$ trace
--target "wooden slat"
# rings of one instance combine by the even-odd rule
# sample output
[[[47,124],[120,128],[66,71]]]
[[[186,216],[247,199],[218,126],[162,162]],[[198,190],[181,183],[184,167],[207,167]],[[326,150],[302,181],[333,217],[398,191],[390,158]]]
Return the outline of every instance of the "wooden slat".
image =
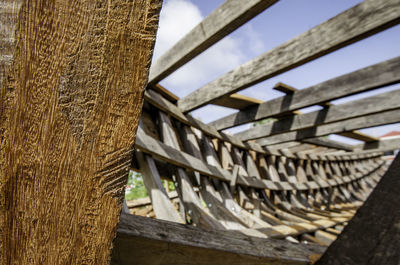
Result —
[[[146,198],[141,198],[133,200],[130,200],[126,201],[127,206],[128,208],[132,208],[149,205],[150,204],[152,203],[150,198],[148,197],[144,197]],[[173,199],[177,197],[178,195],[176,191],[170,191],[172,192],[168,192],[167,195],[170,198],[168,199]]]
[[[397,0],[367,0],[344,12],[270,51],[246,63],[226,74],[214,81],[204,86],[178,101],[178,106],[182,111],[187,112],[203,106],[224,95],[231,94],[269,78],[315,59],[343,47],[383,30],[400,23],[400,7]]]
[[[293,94],[267,101],[257,107],[253,107],[225,117],[211,123],[218,131],[224,129],[272,116],[282,113],[302,108],[343,97],[381,87],[387,85],[400,82],[400,56],[396,58],[367,67],[356,71],[321,83],[295,92]]]
[[[157,218],[159,219],[182,223],[185,223],[185,219],[180,216],[177,212],[174,206],[170,200],[168,195],[164,188],[159,174],[153,158],[150,156],[137,151],[135,155],[140,167],[140,171],[142,175],[144,184],[152,202],[154,212]]]
[[[255,151],[261,154],[268,154],[280,156],[283,155],[295,158],[290,152],[288,153],[283,150],[278,150],[274,148],[263,148],[259,145],[253,142],[248,142],[244,143],[234,136],[217,131],[213,126],[207,125],[196,119],[187,114],[183,114],[178,107],[167,100],[156,92],[151,90],[147,90],[144,96],[145,100],[157,108],[171,115],[178,120],[190,126],[192,126],[200,130],[206,134],[214,138],[229,142],[232,144],[241,148]],[[353,154],[354,158],[342,156],[339,159],[334,156],[330,156],[329,159],[333,160],[340,159],[345,159],[366,158],[372,155],[378,155],[376,154],[369,154],[367,155],[363,155],[359,156]],[[308,157],[308,159],[327,159],[322,156],[316,157]]]
[[[250,0],[246,1],[238,0],[226,0],[223,4],[216,9],[177,43],[157,60],[151,67],[149,77],[150,83],[157,83],[186,63],[217,42],[267,8],[274,4],[278,0]]]
[[[348,151],[352,151],[353,150],[353,146],[351,146],[351,145],[339,142],[329,139],[318,137],[320,138],[316,138],[306,139],[302,141],[302,142],[310,144],[314,144],[314,145],[327,147],[331,148],[340,149]]]
[[[400,218],[400,194],[398,191],[400,184],[399,171],[400,173],[400,156],[398,155],[391,165],[374,190],[363,205],[357,212],[338,238],[328,249],[317,264],[321,265],[334,264],[369,264],[374,265],[382,264],[395,265],[399,264],[400,258],[400,254],[398,250],[398,242],[400,242],[400,235],[398,225]]]
[[[339,135],[344,136],[350,138],[367,142],[379,140],[375,138],[357,131],[353,131],[349,132],[342,133]],[[292,94],[297,91],[299,90],[295,88],[286,84],[279,82],[274,87],[274,89],[283,93],[288,94]],[[329,102],[325,102],[320,104],[319,105],[325,108],[328,107],[332,106],[333,104]],[[298,112],[293,114],[302,114],[298,111],[295,112]]]
[[[308,113],[297,115],[284,119],[278,121],[260,125],[236,134],[241,140],[246,140],[258,138],[286,132],[299,130],[348,119],[360,116],[367,115],[400,108],[400,89],[398,90],[392,91],[361,99],[338,105],[334,105],[324,109]]]
[[[358,131],[351,131],[349,132],[339,133],[339,135],[350,138],[357,140],[363,141],[366,142],[372,142],[379,141],[379,138],[368,135],[369,134],[362,133]]]
[[[261,145],[266,145],[270,144],[281,143],[291,141],[298,141],[303,139],[312,138],[328,135],[334,133],[339,133],[359,129],[378,126],[400,122],[400,115],[398,115],[399,111],[397,110],[390,110],[382,113],[367,115],[338,122],[323,125],[301,130],[289,132],[259,139],[256,142]]]
[[[144,134],[143,130],[139,126],[137,133],[138,137],[134,146],[146,153],[170,163],[174,165],[198,172],[204,175],[216,178],[223,181],[228,182],[233,178],[232,173],[218,166],[214,166],[188,154],[166,145]],[[333,183],[329,183],[322,181],[314,181],[303,183],[297,183],[277,182],[266,180],[262,180],[244,176],[239,174],[237,178],[237,183],[240,185],[261,189],[280,190],[305,190],[323,188],[347,183],[355,179],[365,177],[361,174],[357,174],[348,179],[339,179]],[[333,155],[332,158],[336,158]]]
[[[325,248],[317,245],[296,244],[281,240],[251,237],[232,231],[209,231],[189,226],[137,216],[122,214],[115,241],[111,265],[122,265],[135,263],[145,265],[168,264],[185,265],[183,264],[203,265],[216,264],[214,265],[237,264],[309,264],[312,256],[322,254]]]
[[[363,151],[378,152],[382,152],[400,149],[400,138],[396,138],[394,139],[380,140],[380,141],[364,143],[365,144],[360,144],[355,146],[355,151]]]
[[[225,107],[242,110],[243,109],[261,104],[263,101],[261,100],[246,96],[238,94],[235,93],[224,97],[222,97],[212,102],[212,104]]]

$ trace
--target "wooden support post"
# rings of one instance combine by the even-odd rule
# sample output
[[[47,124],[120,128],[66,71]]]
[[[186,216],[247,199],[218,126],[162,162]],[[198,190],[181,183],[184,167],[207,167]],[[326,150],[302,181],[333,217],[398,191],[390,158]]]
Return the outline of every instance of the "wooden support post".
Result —
[[[146,85],[161,5],[159,0],[117,1],[93,0],[71,1],[56,1],[27,0],[14,2],[22,3],[18,16],[14,58],[0,89],[0,251],[0,264],[108,264],[113,240],[120,215],[136,132],[143,101],[143,93]]]

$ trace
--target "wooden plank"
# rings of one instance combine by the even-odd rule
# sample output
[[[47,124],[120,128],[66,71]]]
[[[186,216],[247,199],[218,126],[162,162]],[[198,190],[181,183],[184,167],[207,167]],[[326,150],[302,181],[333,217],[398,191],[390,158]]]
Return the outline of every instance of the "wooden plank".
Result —
[[[155,0],[127,1],[48,1],[26,0],[17,2],[22,3],[16,26],[14,55],[12,65],[2,83],[0,91],[0,161],[0,213],[0,264],[107,264],[110,259],[111,249],[124,197],[124,186],[127,180],[137,128],[155,40],[161,1]],[[0,7],[9,1],[1,1]],[[1,25],[1,31],[8,30]]]
[[[360,151],[378,152],[382,152],[395,150],[400,149],[400,138],[393,138],[395,139],[379,140],[381,141],[372,142],[356,145],[354,149],[355,152]]]
[[[156,217],[159,219],[171,221],[181,223],[185,223],[185,219],[178,214],[174,206],[170,200],[168,195],[164,188],[159,174],[153,158],[141,152],[137,151],[135,155],[136,159],[137,159],[146,189],[150,197]]]
[[[366,142],[372,142],[379,141],[379,138],[368,135],[369,134],[362,133],[358,131],[351,131],[349,132],[339,133],[339,135],[350,138],[357,140],[363,141]]]
[[[126,201],[126,203],[128,208],[133,208],[137,207],[144,206],[151,204],[151,199],[148,197],[144,197],[146,198],[141,198],[133,200],[130,200]],[[168,192],[167,194],[170,200],[175,198],[179,196],[178,195],[176,191],[170,191],[172,192]]]
[[[276,0],[250,0],[244,2],[240,0],[226,0],[223,4],[216,9],[172,47],[154,62],[150,70],[150,74],[149,78],[150,82],[154,84],[160,81],[189,61],[235,30],[248,21],[278,1]]]
[[[294,92],[298,91],[298,89],[284,83],[280,82],[278,82],[273,88],[273,89],[281,92],[287,94],[294,94]],[[330,102],[326,102],[319,104],[319,105],[323,107],[328,107],[332,105]]]
[[[246,96],[238,94],[235,93],[224,97],[222,97],[214,101],[213,102],[212,104],[216,105],[235,109],[239,109],[239,110],[258,105],[262,103],[263,101],[261,100]]]
[[[346,144],[332,140],[320,137],[319,138],[315,138],[307,139],[303,140],[302,142],[310,144],[332,148],[345,150],[347,151],[351,151],[353,150],[353,146],[348,144]]]
[[[366,0],[291,40],[227,73],[214,81],[207,84],[178,101],[178,107],[184,112],[191,111],[207,104],[218,98],[228,94],[231,94],[308,62],[388,28],[399,23],[400,19],[400,8],[398,4],[398,0]]]
[[[302,129],[344,120],[360,116],[362,116],[400,108],[400,89],[353,101],[338,105],[333,105],[328,108],[303,114],[297,115],[291,117],[266,124],[263,124],[249,129],[236,134],[242,141],[246,140],[259,138],[272,135],[290,131],[294,131]]]
[[[224,229],[224,226],[219,223],[211,214],[208,209],[209,208],[203,206],[202,202],[197,194],[193,189],[193,185],[186,172],[183,168],[176,168],[176,177],[179,184],[177,188],[180,192],[181,200],[185,206],[189,215],[194,223],[199,226],[208,229]],[[180,151],[180,146],[178,138],[172,126],[171,121],[167,115],[162,112],[159,112],[160,121],[161,129],[163,137],[163,142],[168,145]]]
[[[286,264],[310,264],[310,256],[321,255],[326,248],[316,245],[296,244],[281,240],[251,237],[232,231],[209,231],[190,226],[181,225],[174,223],[130,215],[122,214],[114,245],[114,249],[111,265],[120,265],[136,263],[145,265],[166,264],[174,264],[178,265],[189,264],[197,265],[220,264]]]
[[[210,123],[213,126],[218,130],[224,129],[276,115],[282,113],[291,111],[354,94],[364,92],[369,90],[396,83],[400,81],[400,56],[396,58],[367,67],[332,79],[321,83],[298,91],[293,94],[267,101],[257,107],[253,107],[225,117]]]
[[[398,114],[398,110],[390,110],[382,113],[367,115],[338,122],[323,125],[301,130],[289,132],[259,139],[256,142],[261,145],[266,145],[270,144],[281,143],[291,141],[297,141],[309,138],[313,138],[328,135],[334,133],[339,133],[353,130],[378,126],[400,122],[400,117]]]
[[[253,142],[249,141],[244,143],[234,136],[217,131],[213,126],[207,125],[196,119],[187,114],[183,114],[176,106],[167,100],[156,92],[148,89],[145,93],[145,100],[157,108],[169,114],[178,120],[188,125],[198,129],[210,136],[214,138],[221,139],[241,148],[255,151],[261,154],[268,154],[275,155],[279,156],[284,155],[288,157],[296,157],[289,152],[285,152],[285,150],[278,150],[274,148],[263,148],[259,145]],[[311,157],[308,159],[326,159],[322,156],[316,158]],[[337,159],[335,156],[330,156],[329,160],[330,159],[334,160]],[[340,159],[350,159],[341,155]],[[366,157],[370,155],[361,155],[359,158]]]
[[[143,130],[139,126],[137,133],[138,137],[136,142],[135,147],[153,156],[175,165],[189,170],[196,171],[204,175],[219,179],[225,182],[229,182],[233,178],[230,172],[218,166],[211,165],[210,161],[205,162],[195,157],[164,144],[144,134]],[[330,184],[326,182],[315,182],[311,181],[306,183],[297,183],[277,182],[266,180],[262,180],[244,176],[239,174],[237,178],[237,184],[254,188],[276,190],[304,190],[322,188],[330,186],[338,185],[352,181],[351,179],[346,180],[340,179],[334,184]],[[363,174],[358,174],[354,177],[357,179],[363,177]],[[332,158],[336,158],[333,155]]]
[[[400,206],[399,202],[400,196],[398,190],[400,183],[399,173],[400,171],[400,156],[398,155],[371,194],[363,205],[357,212],[354,217],[344,229],[336,241],[332,243],[320,260],[316,264],[322,265],[329,264],[383,264],[394,265],[399,263],[400,259],[400,254],[398,250],[398,242],[400,242],[400,235],[398,225],[398,220],[400,220]]]

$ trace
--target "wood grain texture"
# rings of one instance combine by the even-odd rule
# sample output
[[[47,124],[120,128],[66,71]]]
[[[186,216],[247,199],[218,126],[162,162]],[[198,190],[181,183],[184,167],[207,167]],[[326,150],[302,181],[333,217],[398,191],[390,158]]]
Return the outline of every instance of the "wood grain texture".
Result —
[[[178,107],[185,112],[191,111],[205,105],[222,96],[236,92],[281,73],[308,62],[343,47],[383,30],[400,23],[400,7],[397,0],[366,0],[359,4],[287,42],[268,52],[246,63],[217,79],[200,88],[178,101]]]
[[[249,0],[245,1],[237,0],[226,0],[223,4],[216,9],[209,15],[198,25],[194,28],[158,59],[155,61],[150,70],[150,75],[149,79],[150,83],[157,83],[186,63],[223,38],[276,2],[278,0]]]
[[[325,248],[311,244],[294,244],[283,240],[265,239],[247,236],[233,231],[207,231],[192,226],[188,226],[136,216],[122,214],[119,226],[111,265],[136,264],[147,264],[151,265],[166,264],[184,265],[189,264],[233,264],[237,265],[242,264],[250,265],[261,264],[309,264],[311,254],[322,254]]]
[[[400,255],[398,242],[400,242],[400,231],[399,227],[400,213],[399,194],[398,189],[400,185],[400,180],[399,176],[400,168],[400,156],[398,155],[388,170],[364,204],[357,212],[353,219],[349,223],[338,238],[328,249],[322,257],[316,264],[320,265],[331,264],[347,264],[351,265],[368,264],[373,265],[381,264],[396,265],[400,263]]]
[[[323,82],[319,84],[294,92],[293,94],[267,101],[261,104],[258,108],[253,107],[225,117],[209,124],[215,126],[217,130],[221,130],[275,115],[281,113],[287,112],[343,97],[378,88],[387,85],[396,83],[400,81],[400,56],[396,58],[367,67]]]
[[[19,12],[13,61],[0,89],[0,134],[1,138],[0,155],[0,220],[1,264],[108,264],[121,206],[130,163],[135,134],[143,101],[142,96],[146,85],[161,3],[157,0],[119,1],[44,1],[23,1]]]

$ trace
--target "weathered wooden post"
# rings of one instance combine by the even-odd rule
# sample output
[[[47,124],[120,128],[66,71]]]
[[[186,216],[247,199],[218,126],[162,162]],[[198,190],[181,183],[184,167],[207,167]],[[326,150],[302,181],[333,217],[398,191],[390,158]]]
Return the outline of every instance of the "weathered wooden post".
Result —
[[[161,0],[85,0],[75,1],[45,0],[13,1],[5,0],[0,5],[2,27],[0,36],[3,49],[0,59],[1,72],[0,109],[0,224],[1,264],[108,264],[113,240],[118,222],[136,131],[143,101],[143,92],[146,85],[158,22]]]

